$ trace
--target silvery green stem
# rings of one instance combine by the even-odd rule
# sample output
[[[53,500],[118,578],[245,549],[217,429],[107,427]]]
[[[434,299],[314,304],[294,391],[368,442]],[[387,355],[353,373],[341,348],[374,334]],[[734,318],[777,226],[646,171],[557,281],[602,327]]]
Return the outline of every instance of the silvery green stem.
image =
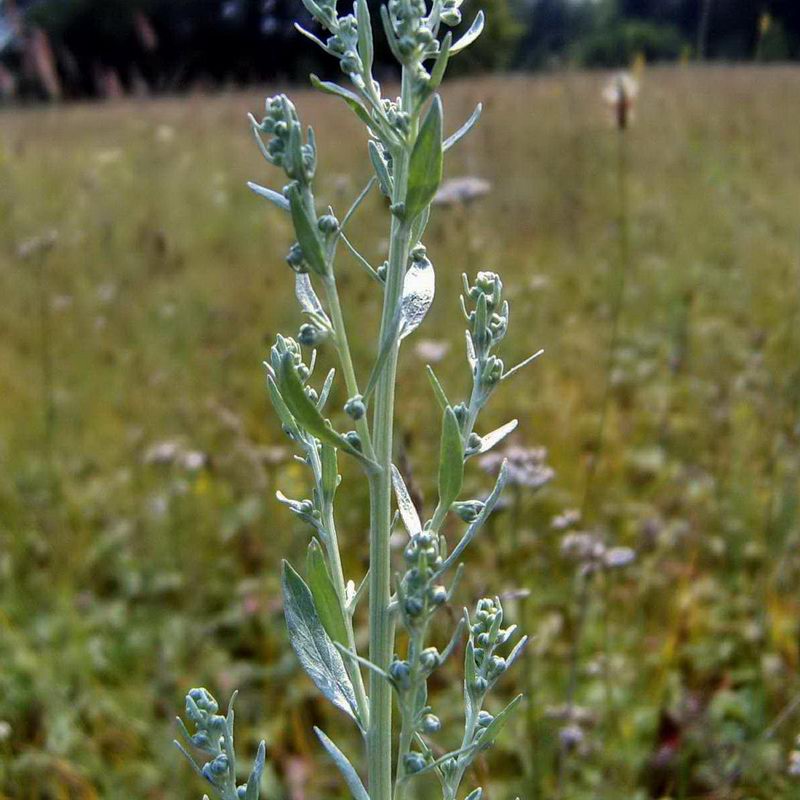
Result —
[[[398,347],[396,343],[389,355],[387,363],[376,386],[374,402],[373,441],[375,455],[380,471],[370,479],[370,501],[371,505],[369,618],[370,626],[369,659],[381,669],[387,672],[392,657],[394,644],[394,626],[389,607],[391,592],[390,542],[392,509],[392,488],[391,475],[395,390]],[[389,684],[374,673],[370,674],[370,716],[367,736],[368,786],[371,800],[390,800],[392,789],[392,693]],[[410,247],[411,231],[407,221],[393,214],[389,247],[389,259],[381,323],[380,342],[391,328],[401,296]],[[409,149],[404,145],[395,152],[395,178],[392,205],[405,203]],[[403,68],[403,106],[411,108],[408,72]]]
[[[337,287],[336,279],[332,276],[326,278],[323,282],[329,306],[333,328],[333,334],[342,369],[349,398],[360,394],[357,381]],[[369,427],[365,416],[356,422],[356,429],[361,439],[366,455],[374,460],[374,454]]]

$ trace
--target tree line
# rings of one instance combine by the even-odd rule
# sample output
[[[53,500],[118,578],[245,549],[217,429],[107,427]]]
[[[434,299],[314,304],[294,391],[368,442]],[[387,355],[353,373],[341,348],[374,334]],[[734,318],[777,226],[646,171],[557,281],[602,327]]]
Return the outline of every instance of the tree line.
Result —
[[[331,75],[331,60],[296,35],[292,23],[298,16],[298,0],[0,0],[0,98],[74,98],[174,92],[194,87],[221,87],[277,80],[300,80],[310,71]],[[590,67],[623,67],[639,54],[649,61],[705,58],[731,60],[784,60],[800,58],[800,2],[796,0],[465,0],[465,26],[478,6],[487,11],[488,26],[477,46],[454,65],[462,71],[547,68],[571,65]],[[385,75],[390,75],[390,58],[378,53]],[[314,29],[309,17],[303,23]]]

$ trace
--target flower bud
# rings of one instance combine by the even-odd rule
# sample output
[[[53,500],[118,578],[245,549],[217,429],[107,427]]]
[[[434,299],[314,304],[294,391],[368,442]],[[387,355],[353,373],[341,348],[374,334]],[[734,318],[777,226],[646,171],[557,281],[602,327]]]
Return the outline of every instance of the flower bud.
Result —
[[[287,263],[293,271],[299,274],[304,274],[308,272],[308,267],[306,263],[304,255],[299,243],[295,242],[290,248],[285,258]]]
[[[412,618],[417,617],[421,614],[424,608],[423,602],[419,598],[411,597],[406,599],[404,606],[404,609],[407,615]]]
[[[493,715],[483,709],[478,716],[477,723],[479,727],[484,728],[488,726],[494,719]]]
[[[428,595],[431,602],[437,606],[443,605],[447,600],[447,591],[445,587],[441,585],[437,585],[430,588]]]
[[[339,221],[333,214],[325,214],[319,218],[317,224],[320,231],[327,235],[334,233],[339,230]]]
[[[424,769],[427,763],[425,757],[420,752],[410,752],[403,757],[403,764],[407,773],[412,774],[416,773]]]
[[[427,714],[422,718],[421,725],[421,730],[425,733],[429,734],[438,732],[441,728],[441,721],[435,714]]]
[[[313,324],[305,323],[300,328],[298,334],[298,340],[300,344],[310,347],[314,347],[320,344],[327,338],[328,332],[320,328]]]
[[[408,662],[399,660],[392,662],[389,669],[389,674],[396,686],[400,689],[408,689],[410,686],[410,668]]]
[[[420,655],[420,663],[428,673],[440,665],[441,661],[441,656],[437,648],[433,647],[429,647],[422,651]]]
[[[482,501],[474,500],[469,501],[457,502],[453,504],[452,509],[464,522],[469,523],[473,522],[483,510],[485,505]]]
[[[361,451],[362,446],[360,437],[356,431],[350,431],[343,435],[344,437],[353,448],[359,451]]]
[[[363,418],[366,412],[366,408],[361,395],[357,395],[347,400],[344,406],[345,413],[353,420],[357,421]]]

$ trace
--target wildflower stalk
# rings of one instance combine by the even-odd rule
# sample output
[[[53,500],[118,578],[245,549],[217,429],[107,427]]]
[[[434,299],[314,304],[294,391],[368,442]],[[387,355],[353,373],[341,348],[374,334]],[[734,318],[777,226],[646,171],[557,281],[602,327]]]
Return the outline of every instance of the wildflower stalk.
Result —
[[[297,340],[279,335],[266,363],[269,395],[284,429],[310,473],[311,498],[294,500],[278,493],[278,499],[312,529],[304,578],[288,561],[283,564],[282,584],[285,616],[290,641],[304,670],[328,700],[355,723],[364,740],[367,788],[345,754],[319,729],[318,740],[338,767],[355,800],[403,800],[414,777],[431,773],[440,780],[444,800],[453,800],[475,756],[492,745],[519,698],[494,717],[481,707],[492,686],[519,657],[527,640],[523,635],[505,657],[497,651],[511,641],[516,626],[502,627],[503,611],[498,600],[480,600],[474,626],[466,615],[442,652],[428,642],[435,613],[452,599],[462,568],[457,562],[493,510],[507,477],[504,464],[487,499],[460,501],[465,461],[497,444],[517,425],[515,420],[482,437],[474,431],[478,415],[495,388],[532,359],[507,371],[493,350],[506,335],[509,313],[498,275],[480,271],[472,286],[464,275],[463,313],[467,322],[467,358],[473,385],[468,402],[451,404],[432,372],[428,371],[443,415],[437,506],[424,526],[393,461],[397,365],[401,342],[421,324],[433,300],[435,277],[422,240],[441,177],[444,151],[463,137],[477,120],[480,109],[446,141],[442,136],[442,103],[436,93],[450,56],[477,38],[483,26],[482,12],[455,45],[451,32],[439,38],[440,28],[461,22],[458,0],[390,0],[380,11],[390,47],[402,68],[400,98],[386,99],[372,75],[373,42],[367,1],[356,0],[352,14],[341,16],[332,0],[303,0],[309,12],[331,36],[324,42],[308,31],[298,30],[340,61],[353,89],[311,78],[318,89],[341,97],[367,127],[369,155],[375,174],[340,223],[333,213],[317,216],[313,184],[317,166],[316,138],[311,128],[304,134],[296,109],[285,95],[268,99],[264,120],[250,119],[259,149],[270,164],[283,170],[289,182],[280,192],[250,183],[251,189],[291,216],[296,239],[285,259],[295,273],[295,292],[308,321],[301,327]],[[337,286],[336,251],[340,240],[384,291],[373,366],[367,383],[360,384]],[[358,588],[344,575],[335,518],[339,455],[355,459],[363,469],[370,500],[369,571]],[[185,737],[188,744],[212,757],[199,771],[225,800],[258,798],[257,785],[236,786],[232,718],[217,717],[215,701],[202,689],[187,697],[187,713],[201,730]],[[469,631],[465,669],[465,727],[461,747],[437,758],[429,738],[441,727],[427,702],[427,681],[457,647],[465,629]],[[343,232],[375,183],[390,202],[389,259],[376,271]],[[317,349],[307,360],[302,346],[314,348],[328,341],[334,346],[349,397],[343,409],[356,428],[343,434],[326,414],[335,372],[331,370],[319,389],[312,384]],[[393,574],[390,547],[395,505],[408,534],[404,572]],[[369,657],[359,654],[352,620],[365,586],[369,595]],[[452,549],[441,532],[451,512],[468,525]],[[396,654],[396,627],[405,629],[405,655]],[[400,713],[400,734],[394,743],[392,718],[395,699]],[[263,748],[252,773],[257,784],[263,764]],[[449,588],[442,583],[451,568],[456,568]],[[469,800],[479,800],[482,789],[474,790]]]

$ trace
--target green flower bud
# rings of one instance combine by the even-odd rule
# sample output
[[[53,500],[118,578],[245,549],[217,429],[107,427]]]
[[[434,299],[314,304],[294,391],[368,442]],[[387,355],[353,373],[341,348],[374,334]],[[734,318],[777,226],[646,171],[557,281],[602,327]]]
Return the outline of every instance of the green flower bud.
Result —
[[[452,509],[464,522],[469,523],[473,522],[481,513],[485,505],[482,501],[474,500],[469,501],[457,502],[453,504]]]
[[[321,232],[327,235],[334,233],[339,230],[339,221],[333,214],[325,214],[318,219],[318,227]]]

